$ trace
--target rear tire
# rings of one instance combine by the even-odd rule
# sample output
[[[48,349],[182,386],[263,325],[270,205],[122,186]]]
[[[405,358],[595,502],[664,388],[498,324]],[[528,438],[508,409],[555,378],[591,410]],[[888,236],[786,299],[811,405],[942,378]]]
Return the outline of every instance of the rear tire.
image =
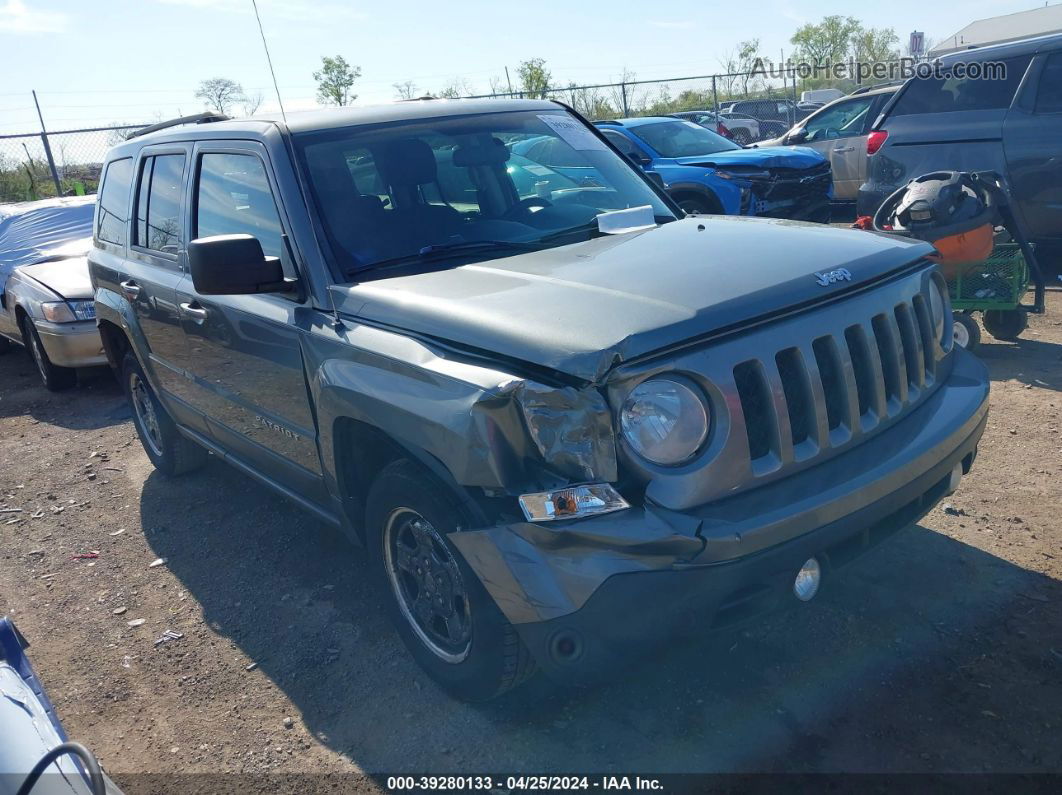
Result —
[[[155,468],[167,476],[176,476],[196,470],[204,466],[209,455],[205,449],[181,434],[175,423],[159,402],[133,353],[127,351],[122,363],[122,382],[133,416],[134,425],[145,451]]]
[[[76,369],[58,366],[52,363],[45,349],[33,322],[28,316],[24,316],[22,322],[22,331],[26,346],[37,367],[43,383],[47,390],[55,392],[67,390],[75,386],[77,382]]]
[[[732,130],[732,140],[737,144],[741,146],[746,146],[751,142],[751,138],[748,132],[742,129]]]
[[[953,338],[956,345],[971,352],[975,352],[981,344],[981,331],[979,325],[972,315],[962,312],[954,312],[953,317]]]
[[[366,507],[367,539],[376,575],[386,593],[388,612],[401,638],[416,661],[439,686],[457,699],[473,702],[490,700],[528,680],[536,670],[534,660],[514,629],[446,535],[470,521],[455,494],[422,466],[401,458],[385,467],[369,489]]]
[[[1004,341],[1016,341],[1028,327],[1028,318],[1026,312],[1020,309],[1012,310],[988,310],[983,313],[982,318],[985,329],[996,339]]]

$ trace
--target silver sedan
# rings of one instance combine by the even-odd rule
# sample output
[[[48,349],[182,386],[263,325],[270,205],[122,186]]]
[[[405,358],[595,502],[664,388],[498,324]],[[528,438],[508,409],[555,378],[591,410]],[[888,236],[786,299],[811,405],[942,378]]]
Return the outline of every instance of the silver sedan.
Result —
[[[85,254],[92,240],[71,242],[56,250],[43,261],[14,268],[0,291],[0,354],[7,352],[15,344],[25,346],[33,357],[46,387],[56,392],[76,384],[76,368],[107,364],[95,318],[92,289]]]

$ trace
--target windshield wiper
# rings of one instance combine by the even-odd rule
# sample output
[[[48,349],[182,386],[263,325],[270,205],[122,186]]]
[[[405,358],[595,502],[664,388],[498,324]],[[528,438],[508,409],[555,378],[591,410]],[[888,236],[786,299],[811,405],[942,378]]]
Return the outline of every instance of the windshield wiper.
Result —
[[[368,267],[372,269],[412,263],[442,260],[466,252],[515,251],[534,251],[543,248],[539,243],[526,241],[477,240],[430,244],[421,248],[417,253],[390,258],[376,262]]]

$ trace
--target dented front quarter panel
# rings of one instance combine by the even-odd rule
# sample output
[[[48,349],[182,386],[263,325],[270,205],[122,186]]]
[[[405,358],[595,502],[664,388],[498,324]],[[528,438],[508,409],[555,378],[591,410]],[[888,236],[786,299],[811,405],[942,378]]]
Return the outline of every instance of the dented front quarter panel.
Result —
[[[424,453],[441,463],[460,486],[513,495],[587,480],[608,481],[616,479],[616,457],[609,412],[602,395],[594,388],[554,387],[509,373],[501,365],[479,362],[446,347],[389,330],[341,319],[338,323],[323,323],[305,338],[308,381],[318,417],[322,456],[333,493],[338,493],[334,428],[340,419],[358,420],[379,429],[410,450]]]

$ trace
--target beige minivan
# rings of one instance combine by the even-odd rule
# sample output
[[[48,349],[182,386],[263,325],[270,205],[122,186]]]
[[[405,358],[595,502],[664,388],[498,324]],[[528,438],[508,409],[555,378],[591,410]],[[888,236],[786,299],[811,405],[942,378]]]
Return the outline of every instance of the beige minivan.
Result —
[[[830,160],[833,176],[835,201],[848,202],[855,201],[860,185],[866,180],[868,159],[867,136],[871,126],[886,103],[898,89],[899,84],[863,89],[830,103],[799,122],[781,137],[756,143],[758,147],[796,145],[814,148]]]

